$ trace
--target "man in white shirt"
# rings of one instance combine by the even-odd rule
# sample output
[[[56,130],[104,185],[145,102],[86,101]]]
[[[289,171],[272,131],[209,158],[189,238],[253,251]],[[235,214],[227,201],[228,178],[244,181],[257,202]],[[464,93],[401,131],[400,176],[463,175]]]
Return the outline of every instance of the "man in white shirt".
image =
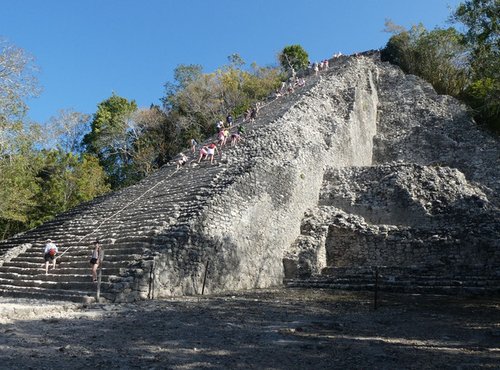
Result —
[[[49,262],[52,261],[53,263],[53,269],[57,268],[56,267],[56,255],[58,252],[58,248],[54,242],[50,239],[48,239],[46,243],[44,251],[45,267],[46,275],[48,275]]]

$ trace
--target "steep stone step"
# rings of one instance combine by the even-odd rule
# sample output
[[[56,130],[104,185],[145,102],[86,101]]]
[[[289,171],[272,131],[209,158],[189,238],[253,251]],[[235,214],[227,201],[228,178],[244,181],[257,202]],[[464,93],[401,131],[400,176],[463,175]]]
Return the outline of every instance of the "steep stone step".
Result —
[[[460,294],[474,295],[479,294],[500,294],[500,280],[494,280],[482,279],[480,282],[473,278],[460,280],[443,278],[439,279],[433,279],[391,280],[385,280],[379,277],[377,284],[374,277],[364,276],[349,276],[351,277],[336,278],[330,277],[303,279],[288,279],[284,281],[285,286],[290,287],[313,288],[351,290],[374,290],[376,285],[377,286],[379,291],[414,293]]]
[[[17,267],[27,269],[32,269],[36,271],[40,270],[44,264],[43,260],[38,262],[13,261],[5,262],[0,268],[0,269],[8,267]],[[64,271],[69,268],[84,268],[84,266],[88,267],[89,264],[88,261],[60,261],[57,265],[56,270]],[[105,260],[103,264],[103,270],[110,268],[118,269],[121,268],[127,268],[132,261],[109,261]]]
[[[38,228],[17,236],[5,243],[0,243],[0,248],[7,250],[28,242],[32,247],[0,265],[0,295],[48,298],[79,301],[95,294],[93,284],[90,280],[90,266],[88,262],[92,249],[92,240],[101,239],[105,253],[102,267],[103,295],[110,300],[116,298],[128,300],[143,296],[146,280],[142,278],[149,270],[149,254],[180,243],[189,235],[193,222],[206,208],[212,206],[211,199],[224,192],[230,183],[224,176],[230,167],[241,168],[242,173],[249,170],[244,164],[235,164],[238,157],[246,153],[244,149],[227,147],[221,150],[223,156],[217,156],[214,166],[205,161],[197,164],[197,154],[188,156],[192,161],[178,171],[174,163],[170,163],[136,185],[95,199],[60,215]],[[248,140],[258,136],[258,130],[275,119],[277,114],[283,114],[298,100],[299,96],[288,96],[261,109],[258,120],[251,125],[247,124]],[[43,256],[45,241],[50,238],[59,246],[59,253],[67,252],[58,259],[57,268],[45,275]]]
[[[56,274],[51,271],[50,275],[45,275],[45,272],[40,271],[38,274],[23,274],[11,272],[7,272],[3,273],[1,279],[13,280],[18,281],[28,281],[30,285],[32,281],[40,280],[41,281],[46,281],[50,279],[50,281],[61,282],[73,282],[88,283],[91,279],[91,274],[90,269],[86,269],[85,274],[60,274],[59,271]],[[101,281],[108,283],[121,278],[117,275],[102,274]],[[11,285],[17,285],[16,283]]]
[[[110,238],[112,233],[116,233],[115,242],[116,246],[121,243],[134,244],[140,246],[149,243],[154,235],[156,234],[154,229],[147,229],[146,232],[136,231],[140,234],[135,234],[128,231],[131,229],[124,226],[121,228],[110,229],[110,231],[105,233],[96,233],[84,238],[83,240],[79,240],[86,235],[78,236],[68,236],[68,234],[62,235],[60,237],[54,236],[50,239],[54,240],[58,247],[60,253],[70,247],[82,248],[83,247],[91,248],[92,242],[96,239],[104,240]],[[46,243],[32,242],[32,246],[29,250],[34,249],[38,251],[43,251],[45,244]],[[112,244],[104,244],[103,248],[110,246],[112,250],[114,248]]]
[[[141,252],[146,249],[152,246],[148,243],[144,243],[138,244],[129,243],[129,246],[124,245],[123,247],[118,246],[110,247],[106,247],[105,252],[105,256],[123,256],[126,260],[128,256],[142,254]],[[83,248],[79,247],[73,247],[68,250],[68,252],[61,257],[63,258],[69,257],[76,258],[82,258],[90,257],[94,248],[90,247]],[[23,253],[19,254],[16,258],[21,260],[25,258],[36,258],[38,259],[43,258],[43,250],[41,249],[39,250],[29,250]],[[60,254],[64,251],[59,250]]]
[[[120,239],[120,244],[108,245],[102,248],[107,253],[112,255],[121,254],[125,255],[128,254],[140,254],[140,252],[151,247],[151,242],[146,240],[151,239],[150,237],[143,239],[138,239],[134,236],[132,237]],[[63,243],[59,243],[59,256],[64,252],[64,256],[69,255],[81,255],[90,254],[94,248],[93,245],[87,245],[85,246],[80,243]],[[18,257],[43,257],[44,246],[37,247],[32,247],[19,254]]]
[[[16,264],[12,266],[0,266],[0,274],[16,274],[20,276],[36,276],[45,273],[45,269],[41,267],[41,263],[38,268],[25,268]],[[50,275],[79,275],[90,274],[90,267],[88,263],[86,266],[78,267],[65,266],[64,268],[60,268],[56,269],[56,273],[54,274],[54,270],[50,269],[49,272]],[[103,276],[117,276],[126,271],[128,267],[110,267],[106,264],[102,269]]]
[[[16,279],[0,278],[0,286],[30,287],[52,289],[63,291],[71,290],[72,291],[77,290],[77,291],[92,292],[96,290],[96,284],[89,279],[86,281],[70,280],[72,281],[60,280],[54,280],[52,275],[40,275],[41,279],[32,279],[28,280],[20,279]],[[109,282],[101,282],[101,288],[104,291],[110,287]]]
[[[125,263],[131,261],[142,258],[142,254],[125,254],[127,253],[119,254],[113,254],[105,254],[104,263],[118,263],[120,262]],[[57,263],[58,264],[72,265],[80,263],[88,264],[90,258],[87,254],[79,256],[77,255],[65,255],[61,257]],[[24,263],[39,264],[44,263],[43,256],[35,257],[17,257],[12,259],[9,263]]]
[[[6,285],[2,285],[0,288],[0,296],[4,296],[20,298],[37,299],[41,299],[57,301],[68,301],[80,303],[90,303],[95,301],[95,293],[91,293],[84,291],[68,291],[35,287],[22,287]],[[111,298],[107,293],[101,293],[101,299],[110,300]]]

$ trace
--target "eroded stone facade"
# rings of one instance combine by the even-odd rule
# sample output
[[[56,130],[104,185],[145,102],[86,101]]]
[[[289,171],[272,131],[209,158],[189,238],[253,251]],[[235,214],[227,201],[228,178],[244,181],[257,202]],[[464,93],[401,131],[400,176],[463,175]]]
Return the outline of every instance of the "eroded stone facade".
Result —
[[[469,118],[466,108],[453,98],[436,94],[429,84],[388,65],[377,63],[377,90],[379,99],[377,129],[373,142],[373,162],[371,166],[353,167],[347,166],[326,171],[317,206],[308,210],[303,220],[300,235],[285,254],[284,262],[287,278],[337,274],[358,268],[362,272],[378,267],[393,275],[411,270],[413,275],[449,274],[455,279],[468,274],[473,277],[499,280],[500,266],[499,161],[499,139],[482,130]]]

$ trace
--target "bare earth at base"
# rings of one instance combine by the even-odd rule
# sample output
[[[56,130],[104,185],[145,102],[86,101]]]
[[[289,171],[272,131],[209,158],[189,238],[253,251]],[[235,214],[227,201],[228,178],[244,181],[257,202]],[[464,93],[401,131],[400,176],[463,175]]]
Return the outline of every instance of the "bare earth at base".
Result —
[[[290,289],[270,289],[223,295],[180,298],[124,304],[96,304],[90,305],[5,298],[0,298],[0,362],[3,369],[99,368],[104,369],[130,369],[135,368],[158,369],[303,369],[367,368],[388,369],[459,368],[463,369],[498,368],[500,363],[500,299],[397,294],[380,294],[378,310],[374,310],[372,293]]]

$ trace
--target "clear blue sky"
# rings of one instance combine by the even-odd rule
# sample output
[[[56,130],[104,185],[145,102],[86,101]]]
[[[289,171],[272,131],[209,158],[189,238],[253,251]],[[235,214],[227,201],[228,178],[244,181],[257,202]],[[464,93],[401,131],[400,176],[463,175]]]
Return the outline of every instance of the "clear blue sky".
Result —
[[[40,71],[38,78],[43,91],[39,98],[28,101],[31,119],[43,124],[60,109],[72,109],[84,113],[94,113],[98,103],[115,93],[128,99],[135,99],[140,107],[159,103],[164,83],[172,80],[174,68],[180,64],[201,64],[207,73],[227,63],[227,56],[237,52],[248,64],[255,62],[260,65],[275,65],[278,52],[286,45],[299,44],[308,52],[312,61],[324,59],[339,51],[345,54],[383,47],[390,36],[382,31],[386,17],[407,28],[421,21],[427,29],[449,26],[445,21],[461,0],[185,0],[0,0],[0,36],[34,56]]]

